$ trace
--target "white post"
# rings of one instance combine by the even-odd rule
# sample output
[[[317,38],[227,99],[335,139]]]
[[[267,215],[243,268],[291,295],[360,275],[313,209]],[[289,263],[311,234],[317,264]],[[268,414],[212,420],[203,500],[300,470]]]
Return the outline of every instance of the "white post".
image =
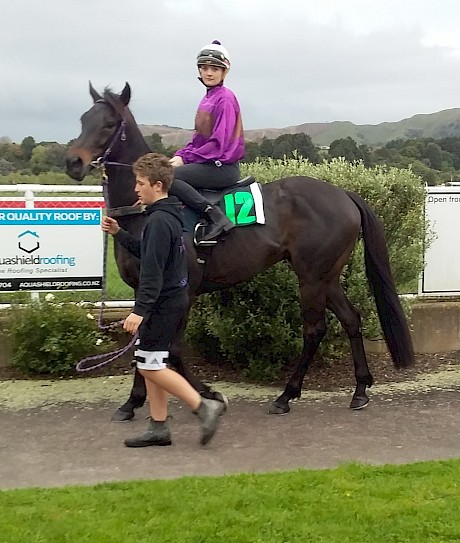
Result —
[[[30,209],[34,208],[34,193],[32,190],[28,189],[24,191],[25,197],[25,208]],[[39,301],[40,297],[40,296],[39,292],[31,292],[31,300],[34,301]]]

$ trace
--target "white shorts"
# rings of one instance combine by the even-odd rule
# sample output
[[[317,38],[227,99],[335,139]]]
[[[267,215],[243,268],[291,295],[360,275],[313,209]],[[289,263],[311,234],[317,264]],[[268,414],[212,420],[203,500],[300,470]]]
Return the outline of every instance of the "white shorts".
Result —
[[[169,357],[169,351],[147,351],[136,349],[134,352],[134,358],[136,362],[136,368],[144,370],[160,370],[165,369],[168,367],[166,362]]]

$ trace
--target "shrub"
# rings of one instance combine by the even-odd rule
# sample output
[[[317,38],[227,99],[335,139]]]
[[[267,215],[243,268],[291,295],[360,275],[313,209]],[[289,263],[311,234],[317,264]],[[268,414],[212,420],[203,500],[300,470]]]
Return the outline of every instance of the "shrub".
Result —
[[[34,301],[26,305],[14,304],[7,311],[7,331],[11,345],[12,355],[11,365],[29,374],[40,374],[44,373],[61,376],[73,372],[76,363],[81,359],[89,355],[107,351],[111,346],[110,338],[98,331],[94,317],[89,311],[89,305],[66,302],[55,303],[53,294],[49,294],[41,301]]]
[[[301,322],[298,298],[298,286],[296,277],[285,262],[279,264],[259,275],[249,282],[235,286],[231,289],[199,297],[193,307],[186,336],[205,356],[221,355],[235,366],[244,369],[247,376],[259,380],[269,380],[275,378],[285,362],[290,360],[301,349]],[[282,291],[282,297],[273,296],[274,285]]]
[[[297,279],[287,264],[282,263],[249,281],[226,292],[200,296],[192,311],[186,335],[200,352],[208,356],[222,356],[235,366],[245,368],[249,376],[255,379],[275,378],[283,364],[292,362],[300,353],[302,337]],[[242,175],[252,175],[260,182],[265,183],[278,178],[303,175],[318,178],[359,194],[370,204],[384,224],[393,274],[399,293],[413,292],[423,265],[423,255],[426,232],[423,210],[425,195],[424,183],[410,170],[379,167],[368,169],[360,162],[353,164],[338,158],[315,166],[304,159],[288,160],[265,159],[242,165]],[[362,314],[364,335],[372,339],[380,336],[380,328],[373,298],[370,292],[364,268],[362,243],[358,242],[348,264],[342,273],[342,283],[348,296]],[[327,315],[328,330],[318,353],[324,359],[338,358],[350,350],[348,340],[335,316]]]

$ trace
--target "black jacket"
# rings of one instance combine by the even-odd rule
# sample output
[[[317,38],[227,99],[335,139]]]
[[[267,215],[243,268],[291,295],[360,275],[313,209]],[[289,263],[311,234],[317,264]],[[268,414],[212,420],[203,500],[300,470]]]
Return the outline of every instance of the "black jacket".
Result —
[[[145,226],[140,240],[121,228],[114,238],[132,254],[140,259],[140,271],[139,284],[133,313],[144,317],[156,307],[165,303],[172,307],[183,306],[187,301],[187,287],[188,281],[187,266],[183,236],[183,214],[180,202],[176,197],[170,196],[147,206],[145,213],[147,217]]]

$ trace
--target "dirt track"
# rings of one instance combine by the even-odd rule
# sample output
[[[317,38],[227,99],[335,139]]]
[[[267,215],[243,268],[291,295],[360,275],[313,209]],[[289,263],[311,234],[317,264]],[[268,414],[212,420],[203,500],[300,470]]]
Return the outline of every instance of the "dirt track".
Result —
[[[204,449],[198,445],[199,428],[196,419],[176,401],[171,406],[174,446],[161,448],[127,449],[122,444],[124,438],[142,431],[146,424],[147,408],[142,408],[133,422],[120,424],[108,422],[117,404],[112,399],[125,396],[128,381],[112,382],[104,381],[104,394],[97,393],[98,402],[90,401],[79,394],[79,387],[85,386],[86,397],[98,380],[68,384],[37,382],[33,384],[34,391],[25,395],[20,382],[0,383],[0,415],[2,419],[0,438],[0,488],[89,484],[106,481],[152,478],[170,478],[191,475],[217,475],[242,472],[332,467],[344,462],[355,461],[377,464],[460,457],[460,371],[454,370],[420,377],[417,381],[373,388],[369,408],[356,412],[347,409],[351,391],[341,390],[327,394],[311,393],[304,400],[293,402],[291,414],[281,417],[266,415],[267,408],[277,391],[263,388],[245,389],[221,386],[230,395],[231,405],[213,442]],[[19,396],[25,402],[22,408],[12,401]]]

